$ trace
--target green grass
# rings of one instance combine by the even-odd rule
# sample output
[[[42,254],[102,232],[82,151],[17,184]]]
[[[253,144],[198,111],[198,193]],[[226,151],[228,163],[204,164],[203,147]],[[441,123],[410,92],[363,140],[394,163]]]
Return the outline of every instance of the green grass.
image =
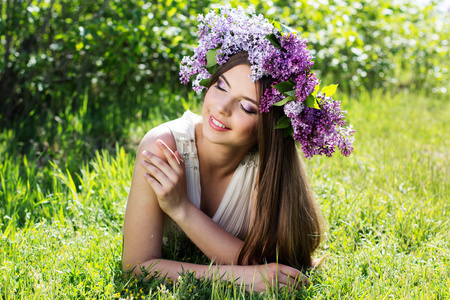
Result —
[[[450,238],[449,164],[450,134],[450,107],[448,97],[428,95],[424,93],[402,93],[393,95],[377,91],[371,96],[363,92],[351,99],[344,98],[342,106],[349,111],[349,119],[357,131],[354,152],[350,157],[316,158],[306,162],[314,190],[320,203],[328,225],[327,238],[317,255],[330,254],[320,269],[311,273],[311,285],[294,294],[284,290],[273,290],[260,294],[244,292],[243,288],[225,281],[197,280],[188,271],[177,284],[163,278],[156,279],[154,274],[144,274],[150,279],[136,278],[126,279],[121,270],[121,229],[134,158],[134,151],[124,151],[130,146],[97,152],[93,158],[80,164],[66,166],[56,161],[40,160],[39,156],[30,155],[24,156],[8,152],[8,145],[14,142],[14,132],[2,131],[0,139],[0,299],[24,299],[93,298],[97,299],[138,298],[168,299],[172,297],[184,299],[216,298],[220,299],[261,298],[352,299],[450,299]],[[180,240],[164,251],[169,258],[209,263],[188,241]],[[156,117],[150,121],[134,123],[126,139],[133,145],[148,126],[162,122],[166,118]],[[66,161],[78,162],[77,158],[69,157]],[[67,145],[62,145],[62,149],[69,149]]]

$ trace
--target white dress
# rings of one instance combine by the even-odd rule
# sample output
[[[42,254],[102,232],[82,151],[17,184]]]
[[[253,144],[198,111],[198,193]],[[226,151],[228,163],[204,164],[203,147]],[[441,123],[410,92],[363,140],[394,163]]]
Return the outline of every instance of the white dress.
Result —
[[[215,222],[231,234],[242,239],[246,236],[250,220],[251,200],[257,173],[259,157],[258,153],[248,153],[243,159],[235,171],[227,188],[219,206],[212,219]],[[198,208],[200,208],[201,196],[201,192],[199,166],[195,136],[195,123],[201,121],[201,117],[187,110],[182,117],[164,124],[170,129],[174,137],[178,151],[185,161],[187,184],[187,191],[190,201]],[[166,217],[165,232],[171,231],[169,226],[174,223],[170,218]]]

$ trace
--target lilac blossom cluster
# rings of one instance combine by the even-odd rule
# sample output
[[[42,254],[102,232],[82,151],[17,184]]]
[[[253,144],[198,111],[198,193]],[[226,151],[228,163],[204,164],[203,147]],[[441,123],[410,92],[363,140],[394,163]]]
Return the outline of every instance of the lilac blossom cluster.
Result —
[[[241,6],[236,9],[231,8],[221,7],[218,15],[213,11],[209,12],[206,16],[199,15],[197,19],[198,23],[198,27],[199,45],[195,48],[193,57],[183,57],[180,70],[180,79],[182,83],[187,83],[192,75],[197,75],[193,82],[193,89],[200,92],[204,87],[200,85],[200,81],[211,77],[207,69],[207,54],[209,50],[218,49],[216,56],[216,61],[218,65],[222,65],[228,61],[229,57],[241,51],[246,51],[251,65],[252,75],[252,80],[256,81],[266,74],[262,66],[262,61],[271,45],[265,37],[273,32],[273,26],[264,16],[255,14],[255,10],[251,8],[244,10]]]
[[[298,36],[292,33],[282,36],[278,32],[277,35],[280,40],[281,48],[273,47],[270,50],[263,60],[263,69],[273,78],[277,80],[277,83],[292,80],[295,82],[296,100],[303,102],[313,92],[315,87],[318,83],[316,76],[309,72],[314,63],[312,56],[306,48],[306,43]],[[270,97],[277,92],[268,92],[268,98],[265,94],[261,101],[261,107],[270,108],[275,102]],[[273,83],[271,89],[275,89]]]
[[[341,154],[345,156],[349,156],[353,150],[352,144],[354,140],[353,134],[354,132],[351,125],[346,127],[345,115],[346,111],[341,111],[340,106],[340,102],[320,94],[317,98],[319,103],[320,109],[311,108],[302,106],[302,109],[298,109],[293,103],[297,101],[292,101],[285,105],[285,113],[290,118],[294,131],[293,136],[301,145],[305,157],[309,159],[315,155],[325,155],[331,157],[334,152],[336,145],[340,150]]]
[[[306,48],[306,43],[298,36],[292,33],[283,36],[278,32],[276,32],[277,37],[280,38],[281,48],[271,47],[267,54],[263,60],[263,69],[271,76],[282,82],[288,80],[294,76],[303,73],[307,73],[314,64],[312,56]]]
[[[318,81],[315,75],[316,74],[303,72],[296,76],[294,80],[296,84],[295,88],[296,92],[296,98],[300,101],[305,101],[308,96],[313,92],[316,86],[317,84],[318,86]]]
[[[289,118],[293,131],[293,138],[300,143],[305,157],[309,159],[315,155],[323,155],[332,156],[337,146],[345,157],[352,153],[353,131],[351,124],[347,128],[344,113],[340,108],[340,102],[336,101],[320,92],[314,92],[319,81],[311,71],[314,59],[307,49],[305,41],[294,33],[280,31],[280,25],[276,28],[266,19],[261,15],[256,15],[253,9],[245,10],[241,7],[235,9],[222,7],[218,16],[213,10],[205,16],[198,15],[198,33],[200,41],[192,56],[183,58],[180,71],[180,81],[186,83],[194,77],[193,86],[194,91],[201,91],[204,87],[199,83],[204,79],[212,77],[208,70],[208,50],[218,50],[215,59],[217,64],[221,65],[227,62],[229,57],[241,51],[247,51],[252,73],[252,81],[256,81],[265,76],[270,76],[275,80],[262,96],[259,108],[261,113],[267,113],[273,105],[284,100],[284,113]]]
[[[288,96],[280,92],[276,87],[279,82],[289,82],[294,84],[295,98],[284,105],[284,113],[289,119],[294,132],[292,137],[300,143],[305,157],[309,159],[315,155],[323,155],[332,156],[337,146],[345,157],[352,153],[353,131],[351,125],[345,129],[346,123],[344,113],[340,109],[340,102],[322,95],[312,101],[317,101],[318,108],[309,107],[305,104],[306,98],[313,93],[318,83],[316,76],[309,71],[313,65],[312,57],[307,49],[304,41],[295,34],[291,33],[280,37],[281,48],[272,48],[263,61],[263,69],[276,80],[265,92],[261,98],[260,109],[262,113],[268,112],[271,107]]]
[[[275,88],[271,87],[266,89],[263,96],[261,97],[261,101],[259,107],[261,113],[267,113],[274,104],[280,101],[285,97],[280,91]],[[275,81],[272,85],[272,86],[276,85],[279,81]]]

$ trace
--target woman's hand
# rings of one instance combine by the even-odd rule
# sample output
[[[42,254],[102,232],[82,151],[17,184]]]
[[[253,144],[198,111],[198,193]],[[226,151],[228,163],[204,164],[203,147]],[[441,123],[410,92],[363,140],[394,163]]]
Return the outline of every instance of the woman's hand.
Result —
[[[257,266],[257,271],[255,271],[259,273],[254,275],[253,290],[254,291],[260,292],[271,288],[275,288],[278,283],[280,287],[286,287],[290,289],[297,289],[308,284],[309,284],[307,276],[306,276],[296,269],[282,264],[272,263]],[[245,278],[247,287],[249,288],[249,278]]]
[[[161,159],[155,155],[147,151],[142,153],[145,160],[141,162],[146,171],[144,175],[146,180],[154,190],[161,208],[167,215],[172,216],[183,211],[183,205],[187,203],[188,199],[186,185],[186,178],[184,160],[182,159],[177,151],[174,152],[160,139],[155,142],[166,158],[167,162]]]

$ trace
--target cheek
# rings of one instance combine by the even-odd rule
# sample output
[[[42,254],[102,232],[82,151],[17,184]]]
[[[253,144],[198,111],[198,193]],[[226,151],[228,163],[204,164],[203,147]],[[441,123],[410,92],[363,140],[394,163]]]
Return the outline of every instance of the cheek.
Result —
[[[213,88],[210,88],[206,93],[203,99],[203,108],[205,108],[205,106],[210,106],[213,100],[214,99],[218,97],[214,94],[215,92]]]
[[[246,131],[249,140],[256,141],[257,139],[257,132],[258,134],[257,125],[257,121],[252,121],[254,122],[249,122],[249,123],[246,127],[245,133]]]

